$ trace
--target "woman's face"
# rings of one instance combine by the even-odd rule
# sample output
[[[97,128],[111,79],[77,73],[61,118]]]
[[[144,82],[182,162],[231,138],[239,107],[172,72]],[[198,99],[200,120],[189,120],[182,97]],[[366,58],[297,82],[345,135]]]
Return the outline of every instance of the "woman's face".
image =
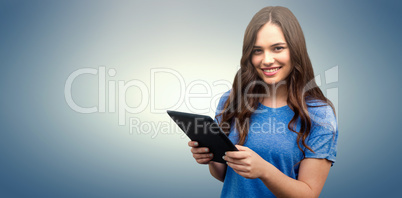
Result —
[[[256,69],[260,78],[264,80],[264,82],[270,85],[276,84],[286,79],[290,73],[292,68],[289,49],[282,31],[281,28],[276,25],[270,24],[272,23],[267,23],[261,27],[257,34],[256,41],[253,48],[251,59],[252,64]]]

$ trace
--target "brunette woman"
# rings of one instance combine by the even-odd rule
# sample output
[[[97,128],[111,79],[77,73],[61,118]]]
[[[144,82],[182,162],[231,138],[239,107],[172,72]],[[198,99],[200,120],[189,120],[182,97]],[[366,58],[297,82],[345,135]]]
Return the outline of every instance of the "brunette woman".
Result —
[[[221,197],[318,197],[323,187],[331,167],[336,160],[338,129],[333,105],[323,94],[314,81],[314,74],[312,65],[307,52],[305,40],[302,30],[296,18],[288,8],[279,7],[266,7],[261,10],[252,18],[245,32],[241,62],[241,67],[235,77],[232,88],[221,97],[216,113],[216,120],[232,142],[236,145],[239,151],[227,152],[224,158],[226,164],[211,161],[212,155],[206,147],[198,147],[198,143],[193,141],[188,142],[193,156],[199,164],[208,164],[211,175],[220,181],[224,182]]]

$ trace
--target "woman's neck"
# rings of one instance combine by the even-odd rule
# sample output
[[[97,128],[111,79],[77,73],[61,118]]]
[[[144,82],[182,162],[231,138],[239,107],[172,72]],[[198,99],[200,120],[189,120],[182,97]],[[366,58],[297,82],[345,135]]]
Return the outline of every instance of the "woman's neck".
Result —
[[[287,102],[288,94],[286,85],[282,85],[284,84],[278,86],[272,85],[269,86],[269,94],[261,99],[260,103],[266,106],[273,108],[277,108],[282,107],[287,105]]]

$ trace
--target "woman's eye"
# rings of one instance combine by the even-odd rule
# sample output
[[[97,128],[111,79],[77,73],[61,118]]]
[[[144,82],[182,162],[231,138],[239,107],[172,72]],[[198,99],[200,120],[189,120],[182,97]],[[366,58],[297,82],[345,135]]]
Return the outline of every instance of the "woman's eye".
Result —
[[[262,50],[260,49],[254,49],[253,52],[254,54],[258,54],[262,53]]]
[[[275,47],[274,50],[276,51],[280,51],[284,49],[284,47]]]

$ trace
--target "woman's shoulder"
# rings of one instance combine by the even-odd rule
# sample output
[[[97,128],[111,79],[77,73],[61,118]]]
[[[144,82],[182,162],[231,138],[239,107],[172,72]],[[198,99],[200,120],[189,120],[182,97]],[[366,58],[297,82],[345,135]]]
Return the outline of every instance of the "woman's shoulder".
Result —
[[[313,123],[313,125],[326,126],[330,127],[332,131],[337,129],[337,122],[335,113],[332,104],[328,99],[328,101],[324,101],[319,99],[310,99],[306,101],[310,118]]]
[[[222,111],[225,103],[229,97],[231,90],[231,89],[227,91],[222,94],[219,99],[217,107],[217,112],[218,112]]]
[[[329,114],[335,114],[332,104],[329,100],[325,101],[320,99],[311,98],[307,98],[306,101],[307,107],[310,114],[315,114],[318,116],[323,116]]]
[[[229,90],[223,93],[220,98],[219,103],[225,103],[227,99],[228,99],[231,92],[231,89],[229,89]]]

